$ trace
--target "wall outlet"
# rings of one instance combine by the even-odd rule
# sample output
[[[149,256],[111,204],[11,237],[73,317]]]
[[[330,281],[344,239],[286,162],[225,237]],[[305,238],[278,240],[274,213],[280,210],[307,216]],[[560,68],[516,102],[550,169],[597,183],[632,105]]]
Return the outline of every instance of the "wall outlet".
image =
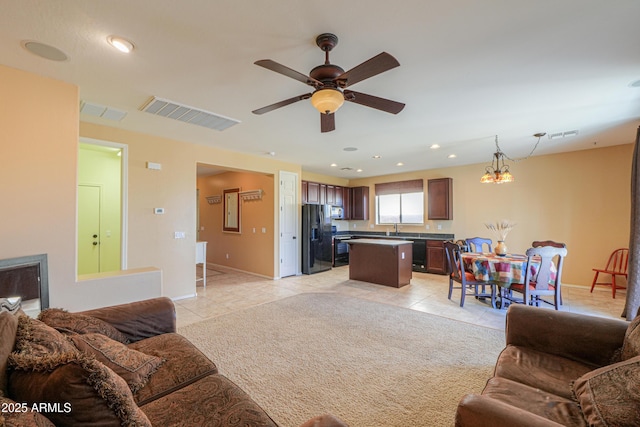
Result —
[[[370,229],[373,229],[374,228],[374,224],[370,224]]]
[[[357,226],[356,224],[353,224],[353,225],[354,230]]]
[[[229,255],[228,252],[226,255],[226,259],[229,259]]]
[[[266,232],[266,227],[262,227],[262,233],[265,234]]]
[[[428,231],[430,229],[430,225],[429,224],[425,224],[427,225],[425,226]]]
[[[174,234],[174,238],[177,239],[185,239],[186,237],[186,233],[181,231],[176,231]]]
[[[162,214],[166,213],[165,212],[164,208],[154,208],[154,214],[158,215]]]
[[[252,231],[255,235],[256,231],[256,228],[254,227],[253,226]]]
[[[438,224],[437,227],[438,230],[442,230],[442,225],[440,224]]]
[[[147,163],[147,168],[153,170],[161,170],[161,165],[160,163],[148,162]]]

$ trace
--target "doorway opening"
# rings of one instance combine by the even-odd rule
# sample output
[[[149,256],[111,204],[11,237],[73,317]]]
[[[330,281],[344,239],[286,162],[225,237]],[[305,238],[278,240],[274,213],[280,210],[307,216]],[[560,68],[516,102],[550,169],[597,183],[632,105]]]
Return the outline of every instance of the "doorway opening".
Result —
[[[82,138],[79,143],[78,166],[77,219],[77,276],[126,269],[126,195],[127,145]]]

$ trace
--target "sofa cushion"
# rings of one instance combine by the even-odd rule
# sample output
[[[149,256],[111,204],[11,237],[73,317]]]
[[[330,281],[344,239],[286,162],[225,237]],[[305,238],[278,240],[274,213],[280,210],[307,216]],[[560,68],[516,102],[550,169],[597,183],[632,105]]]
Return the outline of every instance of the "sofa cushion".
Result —
[[[24,403],[18,403],[6,397],[0,396],[0,404],[2,408],[0,412],[0,426],[7,427],[56,427],[53,423],[44,416],[30,407]]]
[[[640,356],[640,314],[630,323],[625,334],[621,354],[621,361],[627,360],[632,358],[636,356]]]
[[[29,404],[46,404],[45,414],[57,427],[68,426],[151,426],[148,419],[135,403],[131,391],[125,381],[111,370],[91,356],[82,354],[76,350],[74,353],[60,353],[49,356],[39,356],[40,361],[32,366],[15,366],[9,376],[9,392],[17,401]]]
[[[18,317],[18,326],[16,336],[15,351],[22,355],[36,357],[42,355],[49,355],[52,353],[61,353],[72,352],[76,350],[74,346],[59,332],[55,329],[38,320],[23,315]]]
[[[7,394],[7,377],[6,372],[7,368],[8,358],[14,347],[15,343],[16,335],[18,324],[18,318],[14,315],[8,312],[0,312],[0,394]]]
[[[110,324],[102,320],[86,315],[78,313],[70,313],[65,310],[56,308],[43,310],[39,315],[38,319],[50,326],[60,330],[64,330],[82,334],[87,333],[99,333],[117,341],[127,344],[129,341],[127,337]]]
[[[488,381],[482,395],[521,409],[557,423],[563,426],[577,426],[582,427],[587,425],[583,417],[580,407],[575,401],[532,387],[504,378],[494,377]]]
[[[575,381],[574,388],[575,396],[581,407],[590,426],[640,426],[640,420],[640,376],[640,355],[627,360],[597,369],[582,376]]]
[[[164,360],[156,356],[148,355],[130,348],[125,345],[106,336],[98,333],[89,333],[85,334],[75,334],[68,337],[80,351],[94,355],[97,359],[111,369],[125,380],[134,394],[147,383],[149,377],[153,374],[164,361]]]
[[[245,426],[260,427],[277,427],[276,423],[267,415],[265,411],[240,388],[224,376],[218,374],[207,376],[185,387],[175,391],[171,394],[158,399],[141,407],[153,425],[162,426],[177,425],[207,427]]]
[[[130,344],[129,348],[139,351],[148,355],[152,355],[166,360],[150,378],[146,385],[134,394],[135,399],[139,405],[143,405],[190,384],[206,376],[217,373],[217,366],[211,361],[187,339],[176,333],[168,333],[149,338]]]
[[[571,383],[580,376],[592,370],[594,367],[558,356],[524,347],[509,345],[500,353],[495,370],[495,376],[509,379],[568,399],[572,399]]]

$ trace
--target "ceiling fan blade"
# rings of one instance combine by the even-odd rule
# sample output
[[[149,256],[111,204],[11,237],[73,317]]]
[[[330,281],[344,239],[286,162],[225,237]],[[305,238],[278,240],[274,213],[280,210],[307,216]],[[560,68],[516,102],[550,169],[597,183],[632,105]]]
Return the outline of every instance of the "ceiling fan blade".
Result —
[[[345,100],[393,114],[397,114],[404,109],[405,104],[387,99],[348,90],[344,90],[344,96]]]
[[[281,74],[294,79],[311,86],[318,87],[322,87],[323,83],[309,76],[303,74],[290,68],[269,59],[259,60],[253,63],[270,70]]]
[[[398,61],[391,55],[385,52],[383,52],[376,56],[347,71],[334,79],[340,87],[346,87],[396,67],[400,65]]]
[[[308,99],[311,97],[311,93],[301,95],[285,100],[263,107],[252,111],[252,113],[259,115],[266,113],[302,100]]]
[[[335,117],[334,113],[327,114],[323,113],[320,113],[321,119],[321,133],[328,132],[335,130]]]

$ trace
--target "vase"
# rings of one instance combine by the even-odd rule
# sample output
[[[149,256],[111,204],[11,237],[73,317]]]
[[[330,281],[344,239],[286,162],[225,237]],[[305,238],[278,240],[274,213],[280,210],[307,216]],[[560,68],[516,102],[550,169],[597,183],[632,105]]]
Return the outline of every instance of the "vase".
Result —
[[[495,250],[496,255],[501,256],[506,256],[507,252],[507,247],[504,241],[499,240],[496,246],[494,252]]]

